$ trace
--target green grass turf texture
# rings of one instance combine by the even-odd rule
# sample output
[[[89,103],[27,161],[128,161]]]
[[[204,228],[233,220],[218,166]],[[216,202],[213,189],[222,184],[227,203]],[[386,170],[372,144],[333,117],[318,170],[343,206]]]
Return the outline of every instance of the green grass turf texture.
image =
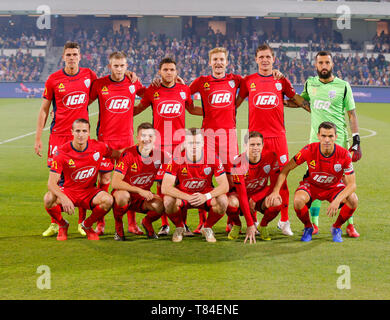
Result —
[[[208,243],[201,237],[185,238],[182,243],[173,243],[170,236],[150,241],[144,236],[127,235],[127,242],[113,241],[114,223],[111,211],[106,217],[106,234],[98,241],[88,241],[77,232],[77,215],[65,217],[70,221],[69,240],[61,243],[54,238],[43,238],[41,234],[51,222],[43,207],[42,198],[47,189],[48,170],[46,166],[48,131],[43,133],[44,155],[41,159],[33,153],[34,135],[0,144],[0,299],[251,299],[389,299],[390,249],[389,204],[388,199],[390,146],[390,104],[357,104],[357,111],[362,139],[363,159],[355,165],[360,203],[355,215],[355,223],[362,236],[356,240],[344,235],[342,244],[332,242],[329,229],[334,220],[325,215],[326,203],[322,206],[320,218],[320,232],[309,244],[299,241],[303,226],[296,216],[290,200],[290,219],[294,236],[286,237],[276,228],[278,218],[268,225],[273,241],[266,242],[259,240],[253,245],[243,244],[244,234],[236,241],[229,241],[225,232],[226,216],[214,227],[217,243]],[[1,99],[0,104],[0,142],[34,131],[41,99]],[[309,114],[301,109],[286,109],[286,123],[290,157],[307,143],[309,134]],[[51,271],[51,290],[38,290],[36,283],[39,276],[36,269],[41,265],[48,265]],[[342,275],[336,271],[340,265],[350,266],[351,289],[337,289],[337,279]],[[303,164],[288,177],[291,198],[306,168]],[[238,128],[247,128],[247,105],[242,105],[237,114]],[[198,225],[198,214],[193,210],[188,214],[188,223],[192,230]],[[151,109],[135,118],[134,127],[143,121],[151,121]],[[95,137],[97,103],[90,107],[93,137]],[[187,117],[187,126],[201,126],[201,117]],[[154,224],[157,231],[160,226],[159,221]],[[137,213],[137,222],[144,216]],[[373,129],[377,135],[366,138],[371,134]]]

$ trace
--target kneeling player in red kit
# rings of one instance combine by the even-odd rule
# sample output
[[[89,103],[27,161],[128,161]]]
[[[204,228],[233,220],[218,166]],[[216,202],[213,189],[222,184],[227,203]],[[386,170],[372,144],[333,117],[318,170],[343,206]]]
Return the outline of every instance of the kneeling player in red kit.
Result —
[[[204,137],[202,131],[196,128],[186,130],[184,145],[185,151],[179,156],[174,156],[170,164],[167,165],[162,182],[161,191],[164,196],[164,205],[167,215],[175,225],[176,228],[171,241],[178,242],[182,241],[184,231],[185,231],[182,211],[191,208],[203,209],[209,212],[209,213],[201,232],[209,243],[216,241],[212,228],[222,217],[226,211],[227,205],[227,198],[226,194],[229,189],[229,185],[223,165],[217,156],[212,157],[204,152]],[[218,186],[214,188],[212,184],[212,178],[214,175]],[[213,161],[206,161],[206,159],[213,159]]]
[[[72,127],[73,140],[62,145],[54,155],[51,166],[48,184],[49,191],[44,195],[44,202],[46,210],[59,226],[59,230],[57,240],[67,240],[67,231],[70,224],[62,217],[61,212],[66,212],[73,215],[75,206],[90,210],[92,210],[92,214],[80,224],[86,233],[89,240],[99,240],[99,237],[92,228],[93,223],[104,216],[111,209],[113,202],[112,196],[108,193],[96,187],[96,182],[98,175],[98,170],[103,158],[116,157],[120,156],[120,151],[112,150],[104,143],[89,138],[90,132],[90,123],[86,120],[81,118],[74,121]],[[64,181],[60,187],[58,184],[62,174]]]
[[[115,227],[116,231],[114,239],[120,241],[125,240],[123,226],[122,217],[129,209],[146,214],[142,221],[142,225],[148,238],[158,238],[153,228],[152,223],[161,217],[164,210],[162,199],[158,195],[154,194],[150,191],[161,165],[161,151],[154,149],[156,137],[155,130],[151,123],[141,123],[137,129],[137,138],[138,144],[126,149],[121,156],[116,165],[112,180],[113,194],[115,201],[113,209],[115,221]]]
[[[233,227],[228,236],[230,240],[237,239],[241,228],[241,222],[239,216],[240,209],[242,210],[242,205],[243,201],[249,201],[249,205],[253,220],[257,222],[256,215],[257,211],[263,212],[263,217],[259,226],[260,233],[261,240],[271,240],[267,229],[268,223],[272,221],[278,214],[281,210],[282,203],[277,202],[272,206],[267,206],[266,201],[267,197],[272,191],[279,173],[278,159],[275,152],[267,151],[263,151],[263,138],[262,134],[256,131],[252,131],[244,137],[244,141],[248,149],[238,157],[232,170],[232,178],[236,191],[229,194],[229,205],[227,210],[227,214],[233,223]]]
[[[358,205],[358,199],[354,191],[356,190],[355,176],[351,156],[347,149],[335,144],[337,136],[336,126],[330,122],[324,122],[320,124],[317,135],[320,142],[310,144],[304,147],[283,169],[279,176],[274,189],[268,200],[271,203],[276,200],[280,199],[279,191],[289,172],[294,169],[299,165],[306,162],[308,166],[308,171],[295,193],[294,200],[294,208],[298,217],[303,223],[305,227],[301,241],[311,241],[312,237],[313,227],[309,214],[309,208],[312,201],[317,200],[327,200],[330,204],[327,210],[327,215],[333,217],[341,206],[340,214],[331,229],[332,236],[334,242],[342,242],[342,233],[341,226],[352,216]]]

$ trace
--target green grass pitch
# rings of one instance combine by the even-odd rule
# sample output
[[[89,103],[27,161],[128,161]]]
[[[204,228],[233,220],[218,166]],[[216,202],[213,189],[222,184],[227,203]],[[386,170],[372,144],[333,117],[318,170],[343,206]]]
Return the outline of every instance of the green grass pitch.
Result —
[[[77,233],[77,216],[69,216],[70,225],[68,242],[59,242],[54,238],[44,238],[40,235],[47,227],[50,221],[43,207],[42,198],[47,189],[48,170],[46,164],[48,131],[44,131],[43,140],[45,146],[43,158],[36,157],[33,150],[34,134],[40,99],[0,99],[0,299],[249,299],[390,299],[389,264],[390,251],[389,200],[390,104],[358,104],[357,110],[362,139],[363,159],[355,165],[360,204],[355,216],[355,223],[362,237],[353,240],[344,235],[342,244],[333,243],[329,230],[334,220],[325,215],[326,203],[322,208],[320,218],[320,233],[309,243],[299,242],[303,226],[297,218],[290,202],[289,214],[295,236],[285,237],[276,228],[277,218],[269,226],[272,241],[253,244],[243,244],[244,235],[237,241],[228,241],[225,231],[226,216],[215,227],[217,243],[209,244],[202,237],[187,238],[181,243],[172,243],[170,237],[147,241],[145,236],[127,236],[128,241],[119,243],[113,240],[114,225],[111,211],[106,217],[106,234],[98,242],[88,241]],[[302,110],[288,109],[285,114],[290,158],[306,143],[309,135],[309,114]],[[51,272],[51,290],[37,289],[37,267],[47,265]],[[288,182],[291,198],[306,168],[302,166],[290,175]],[[336,283],[344,283],[340,277],[346,274],[337,272],[339,266],[349,266],[351,289],[339,289]],[[245,104],[237,114],[238,128],[245,128],[247,124],[247,108]],[[189,212],[188,225],[194,230],[199,220],[196,212]],[[142,121],[151,121],[151,114],[149,110],[135,118],[135,127]],[[93,131],[96,127],[97,103],[90,108]],[[187,117],[187,126],[200,126],[201,118]],[[159,228],[161,222],[155,222],[155,229]],[[137,222],[143,217],[137,214]]]

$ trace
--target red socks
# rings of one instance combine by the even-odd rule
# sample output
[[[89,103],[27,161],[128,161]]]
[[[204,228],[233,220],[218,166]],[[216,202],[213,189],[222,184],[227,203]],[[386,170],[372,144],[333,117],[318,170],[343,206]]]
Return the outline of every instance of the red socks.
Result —
[[[184,227],[183,217],[182,210],[180,207],[179,210],[175,213],[167,214],[167,215],[172,222],[173,222],[176,227]]]
[[[207,211],[203,209],[198,209],[199,213],[199,222],[200,224],[204,224],[207,218]]]
[[[260,226],[264,227],[268,225],[268,223],[272,221],[278,214],[281,210],[282,208],[282,204],[281,206],[266,208],[264,211],[264,215],[261,221]]]
[[[63,226],[67,225],[67,223],[63,218],[61,214],[62,210],[60,205],[58,205],[54,207],[49,209],[47,208],[45,208],[49,215],[52,217],[52,221],[54,220],[59,226]]]
[[[303,208],[299,210],[299,209],[294,208],[296,212],[297,216],[303,223],[306,229],[308,227],[312,228],[313,226],[310,219],[309,210],[307,206],[305,204]]]
[[[204,228],[212,228],[223,216],[223,214],[219,214],[215,212],[214,212],[212,208],[210,208],[209,213],[204,225]]]
[[[92,214],[85,220],[84,221],[84,225],[87,229],[88,228],[92,227],[93,223],[102,218],[109,212],[103,209],[98,205],[92,210]]]
[[[280,193],[282,200],[281,219],[279,219],[283,222],[285,222],[289,220],[288,212],[289,200],[289,190],[287,184],[287,182],[285,181],[281,188]]]
[[[341,227],[353,214],[356,209],[352,209],[345,204],[344,204],[341,209],[338,217],[336,221],[333,225],[334,228],[341,228]]]
[[[239,226],[241,226],[241,221],[239,217],[239,208],[237,207],[233,207],[229,205],[228,205],[226,213],[228,217],[228,219],[227,223]]]

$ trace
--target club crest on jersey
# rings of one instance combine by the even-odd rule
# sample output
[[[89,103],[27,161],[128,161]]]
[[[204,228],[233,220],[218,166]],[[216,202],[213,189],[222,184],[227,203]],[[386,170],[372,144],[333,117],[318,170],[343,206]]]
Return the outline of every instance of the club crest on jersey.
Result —
[[[282,89],[282,84],[278,82],[274,84],[276,85],[275,86],[278,91],[281,91]]]
[[[98,152],[97,152],[93,154],[93,159],[96,161],[98,161],[100,157],[100,153]]]
[[[205,82],[203,86],[205,90],[209,90],[210,88],[210,86],[208,82]]]
[[[208,175],[211,173],[211,167],[207,167],[205,169],[204,167],[204,172],[207,176]]]
[[[267,165],[263,167],[264,172],[267,174],[269,173],[271,168],[270,165]]]
[[[86,79],[84,82],[85,86],[88,88],[89,88],[91,83],[90,79]]]
[[[340,172],[342,168],[342,165],[340,164],[336,164],[334,165],[334,169],[336,172]]]
[[[180,92],[180,95],[183,100],[186,100],[186,93],[184,92]]]
[[[309,164],[309,166],[313,168],[314,170],[316,165],[316,164],[315,160],[312,160]]]
[[[137,172],[138,167],[136,163],[133,163],[131,167],[131,171]]]
[[[286,155],[282,155],[281,157],[280,155],[280,160],[282,164],[283,162],[283,164],[287,162],[287,156]]]
[[[134,85],[130,85],[129,88],[130,93],[133,94],[135,93],[135,86]]]
[[[231,88],[234,88],[235,86],[235,81],[233,80],[231,80],[228,82]]]
[[[250,85],[251,92],[252,90],[253,92],[256,88],[256,84],[252,82]]]
[[[159,93],[157,92],[154,93],[154,98],[155,100],[159,99]]]
[[[182,175],[187,175],[188,172],[187,171],[186,167],[184,167],[181,172]]]
[[[328,95],[330,99],[334,99],[336,96],[336,91],[334,90],[330,90],[328,93]]]

